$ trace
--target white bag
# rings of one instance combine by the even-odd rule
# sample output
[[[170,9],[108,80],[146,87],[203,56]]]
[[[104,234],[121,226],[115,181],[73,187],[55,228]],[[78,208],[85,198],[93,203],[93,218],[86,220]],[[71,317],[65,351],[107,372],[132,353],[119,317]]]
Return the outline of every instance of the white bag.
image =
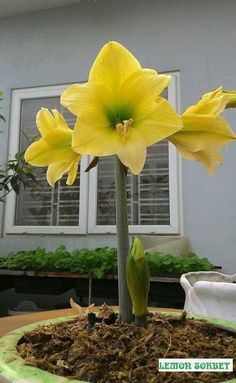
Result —
[[[214,318],[236,322],[236,274],[232,275],[227,275],[216,272],[211,271],[207,272],[190,272],[182,275],[180,281],[181,284],[185,292],[185,301],[184,310],[196,314],[201,314],[207,316],[214,317]]]

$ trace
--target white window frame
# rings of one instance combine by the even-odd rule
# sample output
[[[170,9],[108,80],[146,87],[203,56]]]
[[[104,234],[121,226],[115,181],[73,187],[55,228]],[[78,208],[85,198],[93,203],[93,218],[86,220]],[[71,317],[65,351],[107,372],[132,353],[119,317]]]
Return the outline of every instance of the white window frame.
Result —
[[[83,234],[87,234],[88,198],[88,173],[84,172],[89,163],[88,156],[84,156],[81,161],[80,181],[79,222],[79,226],[23,226],[14,224],[16,207],[16,193],[9,193],[6,199],[5,214],[4,213],[5,219],[4,230],[5,234]],[[27,99],[42,98],[60,96],[63,91],[68,87],[68,84],[60,85],[20,89],[12,90],[11,111],[10,131],[9,140],[9,158],[12,159],[19,150],[21,115],[21,105],[22,101]]]
[[[83,156],[81,161],[80,182],[80,199],[79,226],[23,226],[14,224],[16,208],[16,197],[15,193],[9,193],[6,199],[4,219],[4,233],[7,234],[74,234],[116,234],[116,227],[113,225],[97,225],[97,179],[98,175],[97,168],[92,169],[89,173],[84,173],[91,159],[89,156]],[[182,189],[180,173],[181,173],[181,159],[173,145],[169,143],[169,179],[170,201],[170,225],[130,225],[129,230],[130,234],[181,234],[183,230],[182,218],[180,213],[182,210]],[[12,159],[19,150],[21,115],[21,104],[23,100],[37,98],[42,98],[59,96],[71,84],[65,84],[61,85],[36,87],[12,90],[10,131],[9,138],[9,158]],[[179,113],[180,105],[180,76],[179,72],[168,72],[172,75],[172,80],[168,88],[168,100]]]
[[[180,217],[180,213],[182,205],[181,194],[181,183],[180,179],[181,165],[181,159],[173,144],[169,143],[169,189],[170,193],[169,197],[170,205],[170,225],[129,225],[129,230],[130,234],[180,234],[182,231],[182,221]],[[116,229],[115,225],[97,225],[97,188],[98,172],[97,167],[89,171],[89,196],[88,227],[88,233],[93,234],[116,234]],[[180,72],[168,72],[172,76],[172,80],[168,88],[168,100],[179,113],[180,106]]]

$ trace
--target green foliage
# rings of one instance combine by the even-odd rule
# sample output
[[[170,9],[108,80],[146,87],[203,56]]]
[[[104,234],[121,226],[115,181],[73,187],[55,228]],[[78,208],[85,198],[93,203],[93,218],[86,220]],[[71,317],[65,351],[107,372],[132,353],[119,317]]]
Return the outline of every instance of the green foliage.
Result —
[[[88,274],[101,279],[104,275],[113,274],[117,274],[117,258],[116,249],[112,248],[99,248],[91,250],[87,249],[75,250],[71,252],[67,251],[64,246],[61,246],[54,251],[49,251],[39,248],[35,250],[24,251],[20,251],[16,253],[11,253],[7,258],[0,258],[0,267],[11,268],[25,270],[60,270]],[[149,265],[151,275],[158,273],[175,273],[180,274],[191,271],[204,271],[211,270],[215,267],[205,258],[198,258],[194,253],[189,253],[182,257],[177,257],[170,255],[165,255],[161,253],[145,254]]]
[[[25,188],[27,185],[29,180],[35,182],[36,182],[35,176],[33,175],[31,166],[25,162],[24,157],[24,152],[21,153],[17,153],[14,160],[10,160],[6,162],[5,166],[0,168],[0,191],[4,191],[0,198],[0,202],[4,202],[6,195],[12,191],[14,191],[17,195],[19,192],[22,184]]]
[[[6,195],[13,191],[17,194],[19,193],[21,185],[26,187],[29,180],[36,182],[36,180],[32,172],[32,167],[24,161],[24,152],[20,153],[16,153],[14,160],[8,160],[5,164],[0,166],[0,192],[2,192],[0,198],[0,202],[5,202]],[[4,92],[0,91],[0,103],[3,99],[2,97]],[[0,123],[2,119],[2,121],[6,122],[5,118],[0,114]]]
[[[8,268],[23,269],[46,270],[61,270],[86,274],[89,274],[100,278],[106,274],[116,274],[117,270],[116,266],[117,262],[116,253],[116,249],[110,248],[99,248],[92,250],[87,249],[75,250],[72,253],[68,252],[64,246],[60,246],[54,252],[39,248],[35,250],[21,251],[11,254],[7,257],[0,260],[0,265]]]
[[[200,258],[195,254],[191,252],[188,253],[183,256],[179,257],[174,256],[169,254],[164,254],[158,252],[151,254],[146,252],[147,259],[149,266],[151,274],[155,274],[158,270],[159,273],[173,273],[180,274],[192,271],[206,271],[214,269],[214,265],[210,263],[207,258]]]

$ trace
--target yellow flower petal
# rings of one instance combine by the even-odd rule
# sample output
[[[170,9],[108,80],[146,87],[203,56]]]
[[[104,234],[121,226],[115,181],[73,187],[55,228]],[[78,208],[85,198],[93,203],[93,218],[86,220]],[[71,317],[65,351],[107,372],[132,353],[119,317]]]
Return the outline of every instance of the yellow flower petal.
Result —
[[[209,174],[213,175],[215,171],[215,167],[222,164],[222,157],[220,153],[215,153],[208,150],[203,151],[205,150],[195,152],[191,152],[178,142],[177,142],[173,139],[174,140],[170,139],[168,140],[173,143],[184,158],[189,160],[198,161],[202,163],[206,168]]]
[[[80,160],[81,156],[77,156],[77,158],[71,163],[72,162],[67,162],[53,163],[48,167],[47,174],[47,180],[49,184],[53,187],[56,182],[60,179],[62,178],[65,173],[69,173],[68,174],[67,182],[66,180],[67,185],[72,185],[74,182],[77,176],[78,172],[78,167]]]
[[[196,153],[197,160],[196,158],[196,160],[201,162],[206,168],[209,174],[210,175],[214,175],[215,169],[216,166],[222,164],[222,157],[220,153],[213,153],[209,151],[200,151]]]
[[[47,166],[51,163],[52,157],[51,158],[50,148],[46,141],[44,139],[40,139],[40,140],[31,144],[27,149],[24,156],[25,157],[25,161],[35,166]]]
[[[25,153],[25,157],[26,161],[33,165],[38,166],[46,166],[54,162],[60,162],[66,158],[69,160],[73,159],[75,154],[71,148],[72,131],[65,131],[59,128],[58,128],[51,131],[40,140],[32,144],[28,148]]]
[[[78,164],[81,156],[71,149],[72,135],[72,131],[68,126],[64,118],[57,110],[53,110],[53,116],[48,110],[44,109],[38,113],[38,121],[43,133],[43,137],[38,141],[31,144],[25,153],[25,160],[31,164],[37,166],[48,166],[47,177],[48,183],[53,186],[55,182],[63,176],[63,174],[68,173],[67,183],[71,185],[74,181],[77,173]]]
[[[184,115],[190,114],[194,113],[207,115],[211,114],[216,115],[220,114],[225,108],[227,104],[228,100],[228,98],[223,92],[222,88],[221,87],[217,89],[202,96],[198,103],[190,107],[185,111]]]
[[[73,144],[72,146],[75,151],[82,154],[89,154],[97,156],[118,155],[122,163],[129,168],[133,174],[137,174],[142,170],[146,156],[146,144],[143,138],[135,128],[131,128],[125,136],[120,135],[114,130],[110,128],[99,126],[87,125],[86,122],[82,122],[78,118],[75,128],[75,133],[73,139]],[[75,134],[78,130],[78,135]]]
[[[84,114],[88,115],[95,110],[101,110],[105,111],[109,106],[111,102],[111,94],[106,87],[100,84],[94,83],[87,83],[83,84],[74,84],[69,87],[62,93],[61,98],[61,104],[70,110],[74,114],[77,116]]]
[[[49,110],[45,108],[41,108],[41,110],[37,113],[36,118],[36,124],[41,136],[44,136],[51,131],[51,129],[55,128],[56,126],[56,122],[53,116],[49,111]]]
[[[74,114],[78,116],[80,111],[81,103],[83,104],[84,98],[86,103],[87,94],[89,90],[88,84],[87,83],[85,84],[74,84],[68,87],[62,94],[60,100],[61,104],[69,110]]]
[[[68,185],[72,185],[74,182],[77,176],[78,172],[78,167],[81,157],[80,155],[79,157],[77,157],[71,165],[68,173],[68,177],[66,183]]]
[[[117,137],[115,129],[111,128],[110,126],[104,125],[103,117],[105,117],[97,111],[94,111],[90,116],[91,120],[91,124],[89,118],[79,118],[75,124],[74,133],[72,141],[72,147],[75,152],[82,154],[86,154],[100,156],[113,155],[116,151],[117,141]],[[95,119],[92,121],[93,117]]]
[[[215,89],[215,91],[205,94],[197,104],[187,109],[181,117],[184,127],[184,128],[168,138],[169,141],[173,143],[184,157],[188,159],[202,162],[208,170],[209,174],[213,174],[216,166],[222,163],[222,158],[220,152],[225,145],[236,139],[235,135],[224,118],[219,115],[226,106],[228,97],[222,94],[222,88]]]
[[[134,129],[130,129],[130,130],[125,139],[120,139],[118,144],[116,153],[123,164],[130,169],[131,172],[136,175],[142,171],[145,162],[146,156],[146,145],[144,140],[140,134]]]
[[[159,97],[156,103],[155,111],[149,115],[143,120],[137,123],[135,123],[135,127],[146,142],[146,146],[149,146],[164,139],[178,131],[183,127],[182,121],[181,120],[172,107],[165,99]]]
[[[217,151],[228,143],[236,138],[236,137],[225,120],[222,116],[218,116],[196,115],[198,114],[188,115],[184,114],[181,118],[185,127],[170,138],[183,144],[189,151],[194,152],[202,150],[210,150]]]
[[[116,93],[119,89],[123,82],[134,72],[142,68],[136,58],[124,47],[115,41],[111,41],[103,46],[95,60],[90,71],[89,80],[101,83],[106,87],[112,91],[112,93]]]
[[[57,128],[51,131],[45,136],[43,138],[51,147],[52,148],[56,150],[65,149],[66,147],[66,149],[70,148],[70,146],[72,138],[73,131],[71,129],[65,130],[60,127],[57,127]]]
[[[167,86],[171,80],[171,76],[162,75],[158,75],[156,71],[149,69],[141,69],[130,76],[123,84],[120,90],[119,97],[119,103],[125,105],[127,109],[133,112],[133,118],[137,121],[143,119],[147,115],[154,111],[156,107],[156,101],[158,97],[161,93]]]
[[[65,131],[65,134],[72,134],[72,131],[68,126],[63,116],[58,110],[54,109],[53,108],[52,112],[54,116],[55,120],[56,127],[61,129]]]
[[[70,163],[66,162],[60,162],[58,163],[53,163],[48,166],[47,175],[46,173],[48,183],[53,187],[56,182],[66,173],[68,172],[70,167]]]

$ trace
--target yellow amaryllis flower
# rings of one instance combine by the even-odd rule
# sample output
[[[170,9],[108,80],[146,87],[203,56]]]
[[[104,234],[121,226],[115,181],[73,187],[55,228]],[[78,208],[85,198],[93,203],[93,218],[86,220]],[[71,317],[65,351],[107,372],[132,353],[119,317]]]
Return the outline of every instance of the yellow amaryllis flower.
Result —
[[[109,42],[102,48],[90,70],[88,83],[72,85],[64,91],[61,97],[61,103],[78,117],[75,127],[72,143],[73,149],[78,153],[98,156],[117,155],[123,164],[129,168],[135,174],[140,173],[144,165],[147,147],[167,137],[182,128],[182,122],[168,102],[159,95],[167,86],[172,77],[165,75],[158,75],[156,71],[149,69],[143,69],[134,56],[125,48],[117,42]]]
[[[203,96],[198,103],[188,108],[181,117],[184,126],[182,130],[167,138],[168,140],[173,143],[180,152],[186,159],[198,161],[202,162],[206,167],[210,175],[214,174],[215,166],[221,164],[222,160],[220,152],[225,145],[236,138],[235,135],[224,118],[220,114],[226,107],[229,100],[228,96],[224,94],[222,88],[219,88],[204,95]]]
[[[61,178],[66,173],[68,173],[68,177],[66,183],[69,185],[73,184],[77,174],[78,166],[81,156],[72,150],[71,145],[73,131],[68,126],[62,115],[56,110],[52,110],[52,114],[47,108],[43,108],[37,113],[36,120],[36,124],[42,138],[30,145],[25,153],[25,160],[35,166],[48,166],[47,175],[47,180],[50,185],[54,186],[55,182]]]

